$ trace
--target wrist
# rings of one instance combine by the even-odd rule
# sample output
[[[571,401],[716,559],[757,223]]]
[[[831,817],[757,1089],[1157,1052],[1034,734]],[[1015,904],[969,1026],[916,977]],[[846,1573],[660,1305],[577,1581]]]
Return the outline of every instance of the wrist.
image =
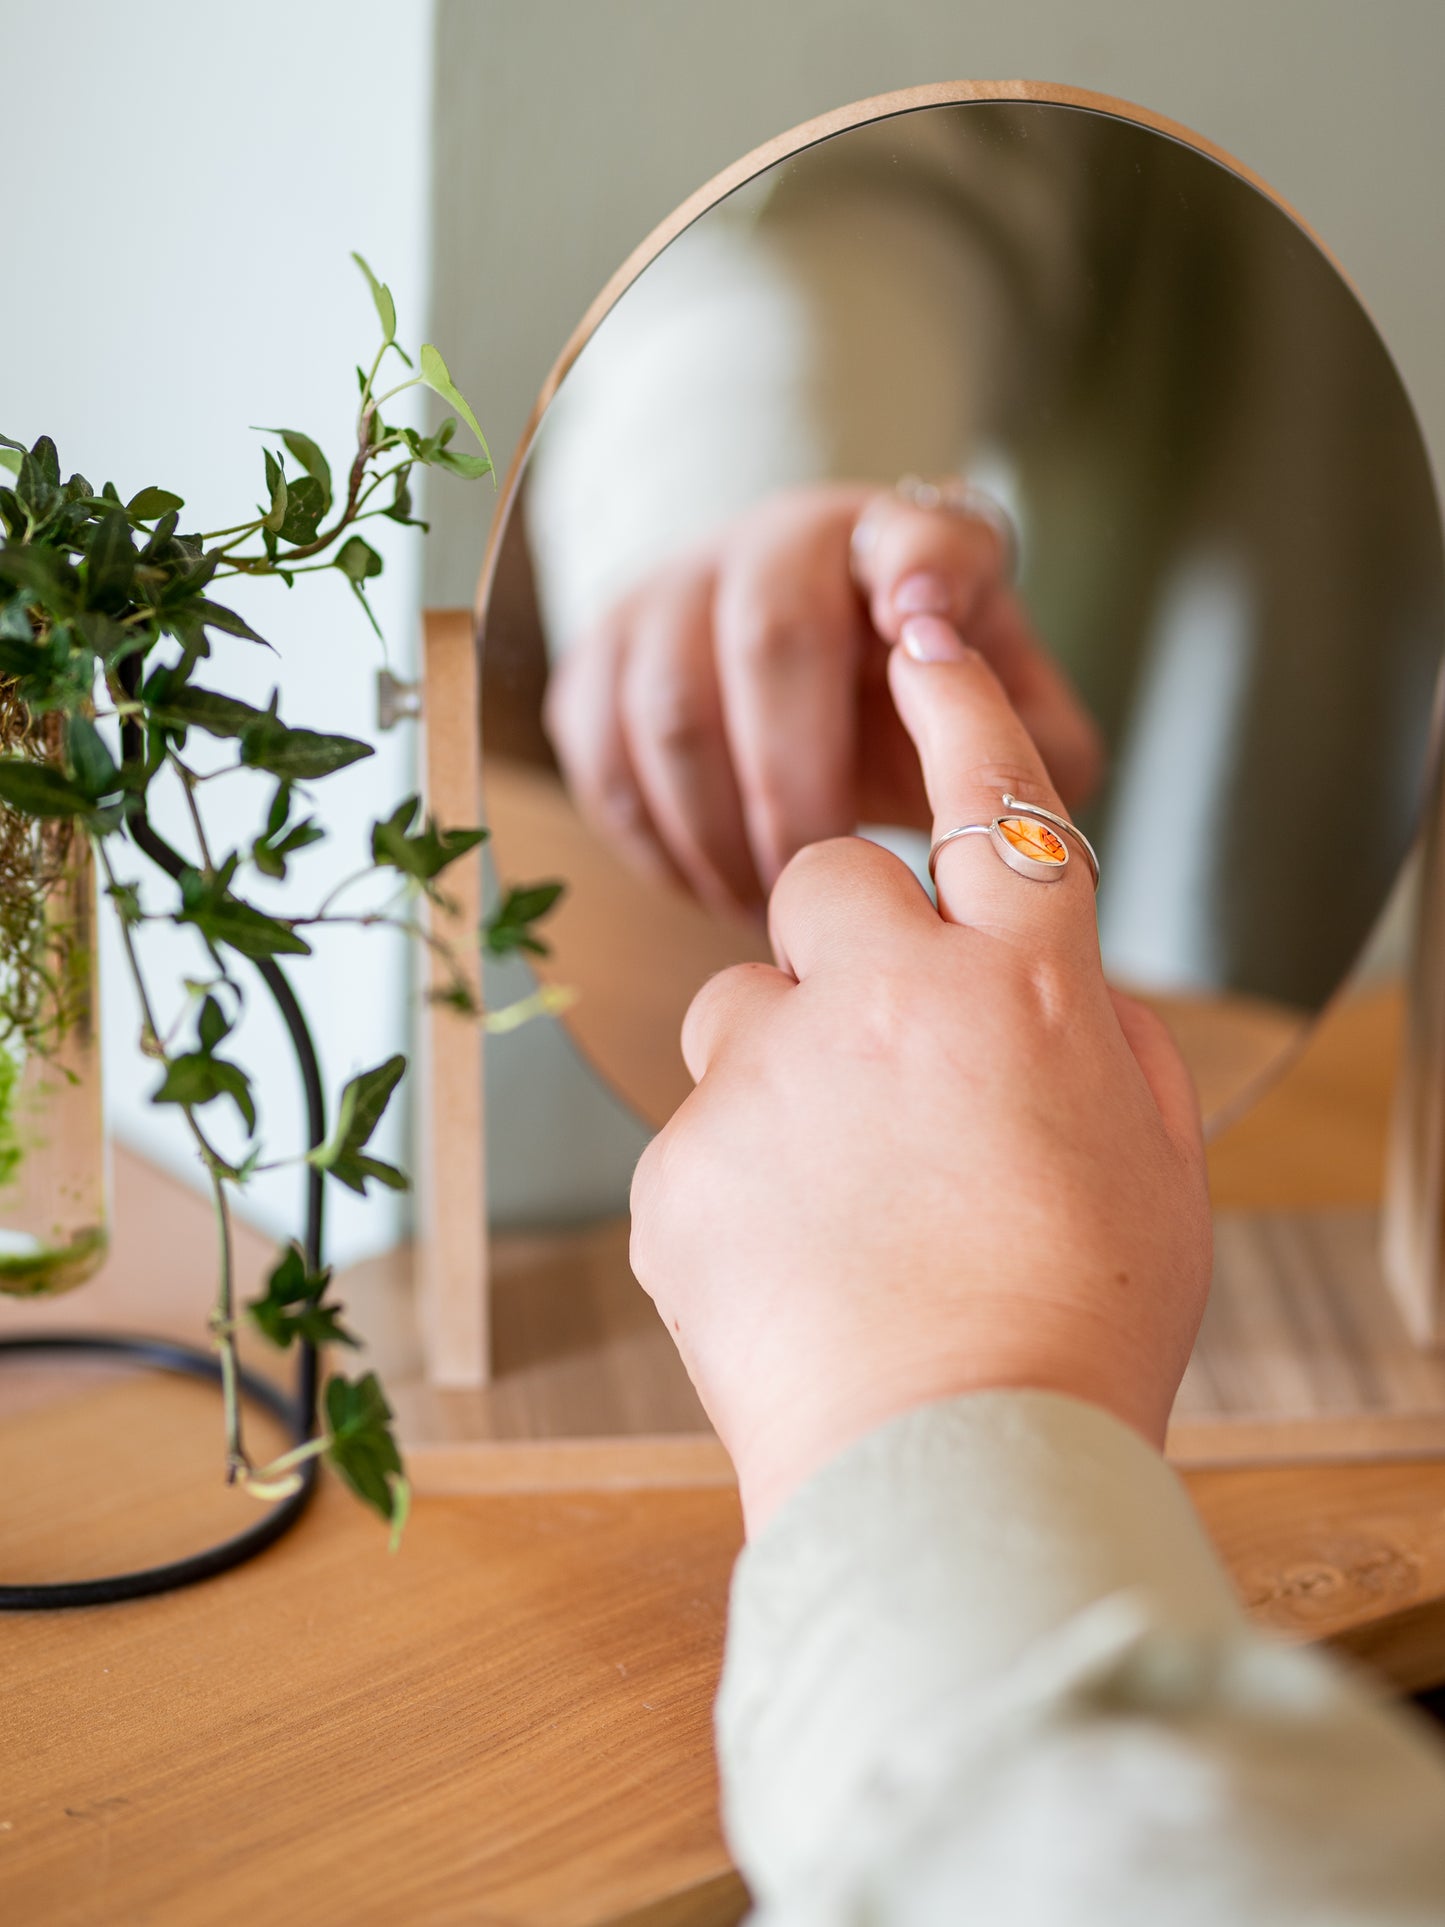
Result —
[[[1156,1451],[1161,1451],[1183,1360],[1172,1374],[1152,1361],[1148,1369],[1128,1369],[1131,1348],[1119,1334],[1109,1334],[1109,1345],[1062,1344],[1057,1333],[1046,1346],[1034,1338],[1005,1341],[995,1333],[990,1342],[892,1367],[876,1350],[853,1371],[827,1373],[811,1358],[809,1384],[785,1386],[767,1403],[754,1399],[752,1421],[724,1439],[734,1462],[748,1537],[753,1537],[797,1489],[860,1439],[914,1410],[979,1393],[1039,1392],[1056,1394],[1101,1411],[1129,1427]]]

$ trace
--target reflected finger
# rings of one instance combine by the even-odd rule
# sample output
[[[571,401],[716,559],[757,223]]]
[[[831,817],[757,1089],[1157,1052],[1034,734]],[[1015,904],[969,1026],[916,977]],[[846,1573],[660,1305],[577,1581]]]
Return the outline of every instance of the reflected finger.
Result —
[[[870,539],[855,548],[854,569],[879,634],[892,644],[899,640],[903,623],[916,614],[935,615],[951,623],[988,661],[1035,741],[1057,786],[1071,802],[1082,801],[1096,785],[1103,766],[1102,742],[1096,725],[1070,682],[1043,644],[1006,576],[1011,547],[996,525],[987,518],[945,506],[923,508],[894,494],[877,496],[859,523]]]
[[[715,611],[718,670],[728,736],[754,862],[764,885],[770,886],[792,854],[808,843],[851,830],[855,822],[857,665],[865,627],[846,560],[850,519],[828,506],[805,505],[792,513],[780,506],[756,526],[721,578]]]
[[[689,569],[656,582],[638,610],[621,677],[621,714],[628,752],[656,832],[699,899],[717,908],[759,906],[763,896],[750,852],[740,796],[729,753],[715,663],[711,621],[715,582],[711,569]]]
[[[627,629],[615,617],[582,637],[553,672],[546,696],[544,720],[571,794],[585,820],[641,874],[676,887],[683,881],[654,827],[627,746],[620,714],[620,694],[627,640]]]
[[[948,506],[924,508],[893,492],[884,492],[874,497],[857,524],[852,544],[853,574],[868,602],[874,626],[886,642],[897,643],[903,622],[915,614],[937,614],[963,629],[983,596],[1003,581],[1010,557],[998,527],[983,518]]]

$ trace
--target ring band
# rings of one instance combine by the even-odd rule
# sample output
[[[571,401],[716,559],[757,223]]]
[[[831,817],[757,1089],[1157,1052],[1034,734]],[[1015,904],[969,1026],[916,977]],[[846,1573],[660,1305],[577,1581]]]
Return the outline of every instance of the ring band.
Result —
[[[1007,792],[1002,795],[1003,812],[989,820],[959,825],[934,841],[928,856],[928,877],[936,884],[937,858],[946,844],[969,835],[987,835],[997,855],[1011,869],[1033,881],[1054,882],[1062,880],[1069,863],[1069,852],[1063,837],[1072,838],[1084,854],[1096,892],[1100,876],[1099,859],[1090,841],[1076,825],[1043,806],[1026,804]]]
[[[1020,546],[1016,525],[1006,509],[983,489],[957,475],[931,480],[909,472],[900,478],[890,493],[920,508],[944,510],[984,522],[995,536],[1001,549],[1003,578],[1012,585],[1017,579]],[[856,576],[861,558],[871,545],[873,532],[869,528],[871,507],[865,509],[855,525],[850,540],[850,558]]]
[[[949,476],[933,480],[910,473],[900,478],[893,491],[919,508],[941,509],[971,517],[987,524],[999,542],[1003,563],[1002,571],[1006,581],[1013,584],[1017,579],[1020,546],[1016,525],[1006,509],[983,489],[961,477]]]

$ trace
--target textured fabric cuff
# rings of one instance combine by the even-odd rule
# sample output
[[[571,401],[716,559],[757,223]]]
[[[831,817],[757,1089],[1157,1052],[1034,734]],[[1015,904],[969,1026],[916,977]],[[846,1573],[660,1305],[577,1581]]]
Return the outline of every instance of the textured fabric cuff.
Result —
[[[743,1871],[763,1886],[794,1876],[846,1828],[849,1805],[923,1743],[943,1704],[956,1733],[959,1702],[986,1704],[999,1681],[1040,1649],[1059,1655],[1061,1629],[1086,1616],[1061,1647],[1065,1666],[1082,1664],[1111,1616],[1087,1613],[1099,1602],[1129,1594],[1134,1629],[1140,1614],[1186,1639],[1228,1637],[1243,1623],[1231,1589],[1176,1476],[1136,1434],[1097,1408],[1049,1392],[1001,1391],[968,1395],[907,1413],[851,1446],[796,1492],[743,1553],[734,1572],[727,1652],[716,1716],[727,1831]]]

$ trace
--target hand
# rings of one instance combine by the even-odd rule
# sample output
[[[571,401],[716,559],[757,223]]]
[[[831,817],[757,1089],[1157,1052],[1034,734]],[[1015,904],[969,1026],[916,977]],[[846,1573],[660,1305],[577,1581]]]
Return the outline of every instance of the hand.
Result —
[[[928,815],[917,760],[887,693],[886,653],[909,614],[934,613],[952,618],[991,663],[1065,797],[1078,803],[1092,787],[1103,764],[1098,732],[1002,577],[1001,542],[988,522],[947,510],[919,508],[890,492],[838,485],[797,490],[762,502],[698,551],[652,574],[573,645],[553,676],[546,719],[570,788],[587,818],[642,872],[679,884],[713,907],[758,907],[788,860],[811,841],[851,832],[861,822],[924,826]],[[850,542],[864,515],[869,539],[850,571]]]
[[[682,1046],[697,1087],[642,1158],[633,1187],[633,1266],[674,1337],[703,1402],[736,1466],[750,1532],[805,1478],[853,1439],[921,1403],[987,1387],[1047,1387],[1101,1405],[1158,1445],[1202,1315],[1210,1273],[1211,1228],[1197,1105],[1188,1074],[1160,1022],[1104,985],[1088,866],[1076,853],[1057,883],[1020,878],[981,837],[963,837],[940,853],[938,911],[899,860],[859,838],[810,846],[788,865],[770,899],[770,928],[778,966],[741,965],[710,980],[687,1013]],[[939,620],[914,620],[888,666],[896,706],[921,757],[936,833],[999,813],[1001,791],[1060,809],[1039,754],[988,665]]]

